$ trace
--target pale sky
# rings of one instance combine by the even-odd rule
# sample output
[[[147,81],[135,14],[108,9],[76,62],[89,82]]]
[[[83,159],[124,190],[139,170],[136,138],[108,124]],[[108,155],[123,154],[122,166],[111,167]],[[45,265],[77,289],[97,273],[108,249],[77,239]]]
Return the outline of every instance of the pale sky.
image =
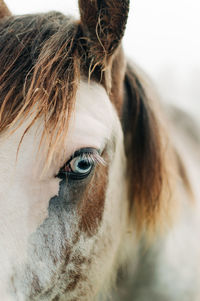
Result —
[[[126,34],[124,40],[124,48],[127,55],[143,68],[153,79],[162,97],[183,107],[196,113],[200,114],[200,37],[200,0],[131,0],[131,6]],[[32,1],[18,0],[5,0],[11,11],[16,14],[21,14],[54,10],[60,11],[64,13],[78,16],[78,8],[77,4],[78,0],[36,0]]]

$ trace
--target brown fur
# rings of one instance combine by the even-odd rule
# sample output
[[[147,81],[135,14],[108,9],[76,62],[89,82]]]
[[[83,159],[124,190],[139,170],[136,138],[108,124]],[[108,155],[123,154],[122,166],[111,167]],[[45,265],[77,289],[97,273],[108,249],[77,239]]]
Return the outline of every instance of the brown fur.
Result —
[[[79,268],[76,272],[72,271],[68,273],[69,278],[73,279],[68,285],[66,288],[65,293],[70,292],[68,291],[73,291],[76,287],[78,284],[79,283],[86,280],[87,278],[83,276],[82,277],[81,271]]]
[[[115,53],[113,57],[112,63],[111,66],[111,85],[110,98],[116,109],[118,113],[120,120],[121,120],[123,112],[124,92],[124,83],[126,70],[127,66],[126,61],[122,47],[119,47]]]
[[[81,40],[81,52],[85,51],[83,66],[86,62],[85,74],[90,78],[96,79],[101,82],[110,94],[112,87],[112,77],[111,73],[113,58],[116,54],[118,48],[124,33],[128,16],[129,6],[129,0],[100,1],[96,0],[89,1],[85,0],[79,0],[79,5],[81,18],[80,27],[83,33],[83,36]]]
[[[89,1],[85,0],[79,0],[80,13],[81,17],[81,23],[83,30],[87,35],[89,37],[89,41],[92,43],[91,52],[93,56],[95,55],[102,60],[104,60],[105,56],[109,56],[113,54],[116,49],[119,45],[124,33],[128,15],[129,7],[129,0],[115,0],[111,1],[101,0],[103,1],[93,0]]]
[[[11,13],[7,6],[4,2],[3,0],[0,0],[0,19],[2,19],[3,18],[11,15]]]
[[[104,210],[105,195],[107,187],[108,179],[108,166],[98,165],[96,169],[93,180],[89,183],[83,197],[83,201],[80,205],[78,210],[81,217],[80,223],[79,227],[80,227],[81,232],[85,232],[89,236],[95,235],[101,222]]]

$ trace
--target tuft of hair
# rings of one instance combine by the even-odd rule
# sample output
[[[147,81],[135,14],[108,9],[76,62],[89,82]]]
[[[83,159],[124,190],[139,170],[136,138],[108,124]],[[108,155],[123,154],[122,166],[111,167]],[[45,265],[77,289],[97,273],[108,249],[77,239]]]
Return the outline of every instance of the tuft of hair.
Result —
[[[47,148],[46,165],[47,168],[51,162],[56,147],[62,149],[63,142],[66,136],[70,116],[73,111],[77,88],[80,78],[80,69],[77,43],[79,34],[79,28],[75,22],[70,18],[56,12],[51,12],[46,14],[42,14],[21,16],[12,16],[2,19],[0,23],[0,87],[1,91],[0,96],[0,133],[9,130],[9,133],[13,133],[27,118],[31,118],[31,121],[26,129],[22,138],[36,121],[41,118],[45,122],[40,145],[44,141]]]
[[[178,210],[178,201],[176,189],[176,185],[178,177],[176,157],[167,135],[165,128],[162,121],[162,115],[155,101],[148,95],[146,87],[142,80],[135,72],[133,67],[128,64],[125,77],[125,89],[126,93],[123,116],[123,122],[125,141],[125,147],[128,160],[127,173],[129,192],[131,220],[134,224],[134,229],[136,229],[138,234],[147,235],[150,240],[155,236],[155,232],[160,234],[170,226]]]

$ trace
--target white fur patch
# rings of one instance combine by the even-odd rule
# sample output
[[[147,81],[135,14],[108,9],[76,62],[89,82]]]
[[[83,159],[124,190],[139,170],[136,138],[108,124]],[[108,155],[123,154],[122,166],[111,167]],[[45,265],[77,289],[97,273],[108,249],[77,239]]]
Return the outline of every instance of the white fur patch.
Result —
[[[26,261],[28,240],[31,234],[35,232],[48,215],[49,200],[54,196],[58,194],[59,186],[59,180],[54,176],[61,166],[51,166],[48,175],[41,179],[39,173],[44,159],[40,151],[40,158],[36,157],[40,139],[40,135],[38,129],[39,124],[37,122],[25,136],[21,145],[17,161],[16,158],[17,149],[21,138],[26,127],[26,123],[22,126],[13,134],[5,139],[4,137],[0,137],[0,263],[1,267],[0,272],[0,288],[1,296],[7,296],[7,288],[8,282],[13,274],[13,266],[19,266]],[[117,115],[103,87],[94,83],[89,84],[82,81],[77,94],[75,113],[71,121],[68,135],[66,143],[66,162],[74,152],[83,147],[92,147],[103,150],[106,142],[110,140],[113,134],[117,137],[120,130],[120,139],[119,145],[123,145],[121,130]],[[119,153],[113,166],[116,174],[122,168],[118,165]],[[121,189],[119,186],[114,199],[116,207],[122,194],[117,192]],[[0,300],[13,300],[6,297]],[[110,203],[108,211],[113,210]],[[119,211],[116,216],[118,221],[119,216]],[[120,147],[118,152],[122,153]],[[119,182],[122,177],[120,175]]]
[[[105,146],[106,142],[111,138],[112,133],[115,123],[116,114],[112,105],[104,88],[98,84],[94,83],[95,82],[87,83],[81,80],[80,86],[77,92],[77,96],[75,110],[70,123],[66,145],[66,158],[68,158],[77,150],[86,147],[93,147],[102,150]]]

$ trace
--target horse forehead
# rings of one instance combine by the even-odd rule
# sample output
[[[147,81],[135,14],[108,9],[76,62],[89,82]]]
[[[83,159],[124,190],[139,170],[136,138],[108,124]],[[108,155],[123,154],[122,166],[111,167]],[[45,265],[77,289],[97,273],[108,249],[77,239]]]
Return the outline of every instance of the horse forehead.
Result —
[[[109,98],[105,90],[101,85],[94,82],[87,83],[87,82],[81,80],[79,88],[77,91],[77,96],[74,115],[73,113],[70,124],[68,138],[67,136],[68,151],[71,152],[73,147],[79,148],[86,145],[89,146],[93,146],[100,149],[102,148],[106,140],[110,138],[114,129],[115,120],[116,116],[115,110],[111,103]]]
[[[112,134],[116,131],[115,128],[118,121],[116,121],[117,116],[116,111],[109,98],[103,86],[94,82],[89,83],[83,80],[81,80],[78,88],[76,97],[75,108],[71,116],[65,144],[64,144],[66,161],[73,153],[73,152],[83,147],[94,147],[101,150],[104,146],[107,140],[111,139]],[[26,166],[26,160],[28,166],[35,161],[41,163],[46,158],[41,157],[39,161],[36,159],[38,148],[40,143],[40,139],[43,126],[41,120],[36,122],[25,136],[19,150],[17,165],[21,165]],[[2,167],[6,164],[6,170],[9,166],[12,171],[16,161],[16,153],[22,136],[26,128],[29,125],[30,121],[28,118],[16,132],[10,136],[0,137],[1,144],[0,147],[0,163]]]

